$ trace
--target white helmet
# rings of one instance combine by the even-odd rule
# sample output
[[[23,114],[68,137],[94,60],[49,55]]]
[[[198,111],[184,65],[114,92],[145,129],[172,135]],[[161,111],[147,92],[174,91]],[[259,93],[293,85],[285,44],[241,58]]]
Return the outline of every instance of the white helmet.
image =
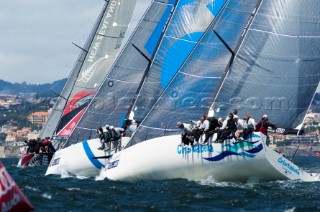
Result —
[[[114,129],[114,126],[109,126],[110,129]]]

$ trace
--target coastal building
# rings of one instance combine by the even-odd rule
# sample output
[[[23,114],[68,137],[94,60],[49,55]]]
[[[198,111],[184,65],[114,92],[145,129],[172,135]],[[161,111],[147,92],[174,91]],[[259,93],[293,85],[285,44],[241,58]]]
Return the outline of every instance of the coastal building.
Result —
[[[0,158],[5,158],[5,146],[0,146]]]
[[[39,132],[37,131],[32,131],[34,132],[29,132],[27,138],[27,140],[37,139],[39,136]]]
[[[4,108],[8,109],[12,106],[19,105],[23,104],[17,99],[17,96],[15,95],[0,94],[0,106],[2,106]]]
[[[49,114],[49,112],[35,112],[33,113],[28,116],[28,120],[33,124],[40,125],[45,125],[43,124],[47,121]]]

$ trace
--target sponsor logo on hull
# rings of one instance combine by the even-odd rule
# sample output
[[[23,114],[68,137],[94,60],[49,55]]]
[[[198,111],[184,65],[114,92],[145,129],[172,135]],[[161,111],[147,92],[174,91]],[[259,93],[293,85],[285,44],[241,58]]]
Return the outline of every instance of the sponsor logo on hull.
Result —
[[[208,146],[209,145],[204,145],[196,144],[198,145],[194,145],[192,148],[186,147],[181,146],[183,145],[178,145],[177,149],[177,153],[180,154],[184,154],[197,153],[210,152],[214,152],[213,146],[212,145]]]
[[[286,160],[285,159],[280,157],[277,161],[277,162],[281,164],[283,169],[284,169],[286,173],[292,174],[292,172],[298,174],[296,175],[300,175],[300,171],[295,166],[291,164]]]

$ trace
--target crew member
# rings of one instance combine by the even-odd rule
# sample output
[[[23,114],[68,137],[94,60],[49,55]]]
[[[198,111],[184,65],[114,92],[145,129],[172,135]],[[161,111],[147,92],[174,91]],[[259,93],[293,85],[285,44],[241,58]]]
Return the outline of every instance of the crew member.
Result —
[[[192,132],[193,128],[191,124],[189,124],[183,123],[179,121],[178,123],[177,121],[177,124],[178,128],[183,129],[184,132],[183,132],[181,136],[182,142],[185,145],[191,145],[189,144],[193,145],[194,141],[194,136]]]

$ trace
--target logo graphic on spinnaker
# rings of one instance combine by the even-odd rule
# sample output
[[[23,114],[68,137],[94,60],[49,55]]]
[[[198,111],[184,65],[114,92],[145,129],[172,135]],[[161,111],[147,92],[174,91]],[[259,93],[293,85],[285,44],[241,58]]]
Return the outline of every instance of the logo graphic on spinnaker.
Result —
[[[222,146],[223,151],[221,152],[217,155],[213,157],[206,158],[202,158],[209,161],[218,161],[222,160],[226,157],[234,155],[237,156],[247,157],[250,158],[254,158],[258,152],[259,153],[263,148],[263,146],[261,143],[258,145],[254,145],[260,141],[248,142],[250,141],[244,141],[239,143],[233,144],[229,143]]]
[[[95,94],[95,91],[85,90],[84,90],[77,93],[71,98],[70,99],[66,105],[66,106],[63,113],[64,116],[68,114],[73,111],[78,110],[76,109],[80,110],[85,106],[87,106],[92,99]]]
[[[81,78],[76,81],[80,82],[84,82],[87,83],[93,76],[95,73],[97,68],[100,63],[104,58],[100,58],[89,67],[81,73]]]

